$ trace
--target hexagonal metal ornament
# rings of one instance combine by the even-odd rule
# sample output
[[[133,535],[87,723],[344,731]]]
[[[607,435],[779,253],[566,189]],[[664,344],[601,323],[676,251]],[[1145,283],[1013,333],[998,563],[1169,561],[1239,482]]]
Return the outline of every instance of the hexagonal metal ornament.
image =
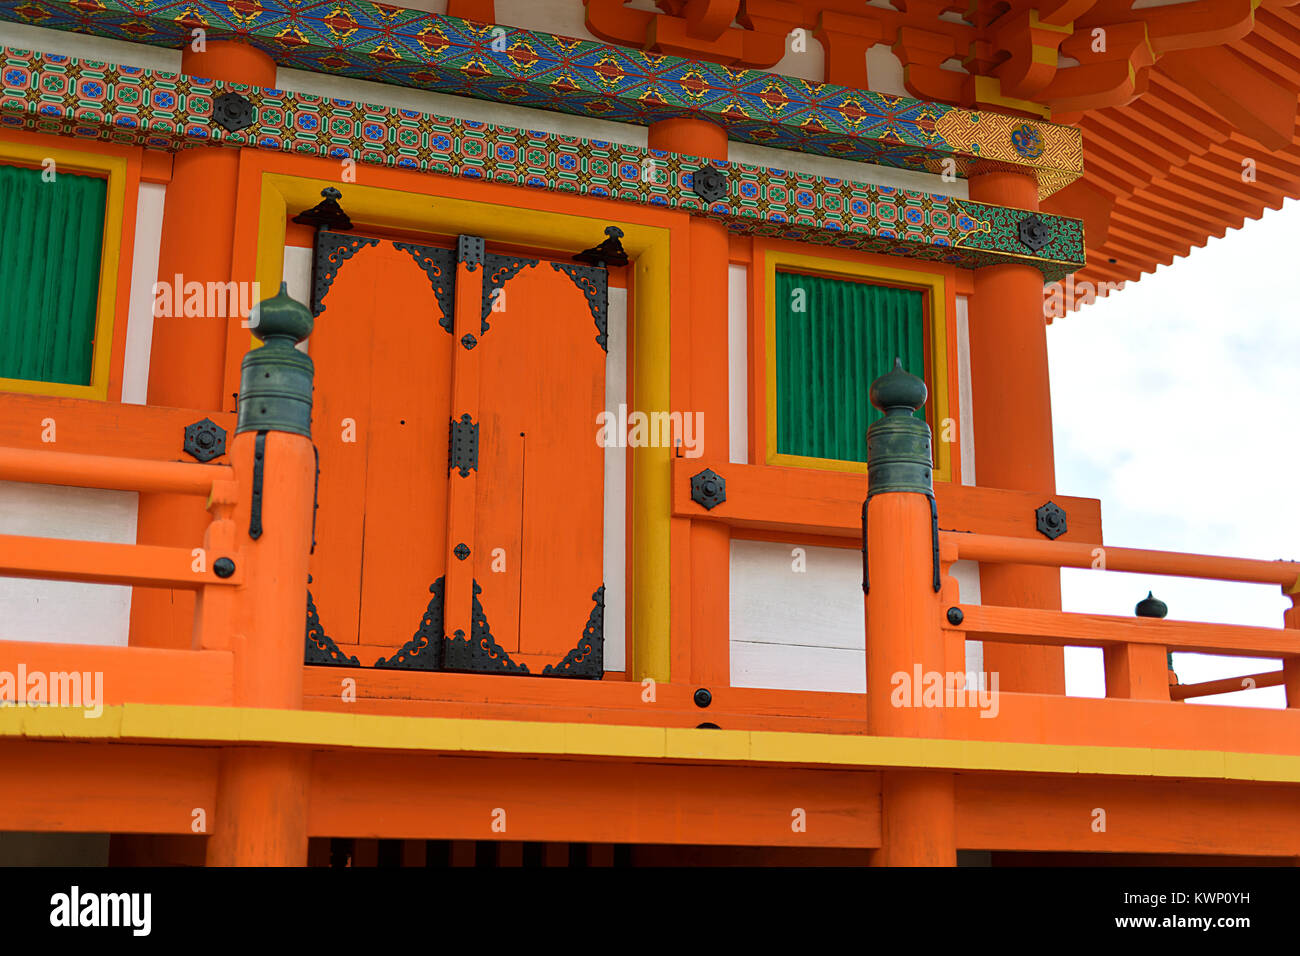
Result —
[[[1018,225],[1019,241],[1036,253],[1051,241],[1052,235],[1052,228],[1048,221],[1035,214],[1030,214],[1020,221]]]
[[[226,431],[208,417],[185,426],[184,441],[184,451],[200,462],[207,462],[226,453]]]
[[[713,166],[704,166],[692,172],[692,189],[696,195],[707,202],[714,202],[725,198],[727,194],[727,185],[725,173]]]
[[[212,119],[229,133],[239,132],[253,124],[253,104],[243,95],[232,92],[224,92],[213,99]]]
[[[1036,518],[1037,530],[1050,539],[1055,539],[1067,532],[1067,515],[1065,511],[1050,500],[1036,509]]]
[[[726,501],[726,483],[724,478],[710,469],[706,469],[691,477],[691,496],[694,501],[709,510]]]

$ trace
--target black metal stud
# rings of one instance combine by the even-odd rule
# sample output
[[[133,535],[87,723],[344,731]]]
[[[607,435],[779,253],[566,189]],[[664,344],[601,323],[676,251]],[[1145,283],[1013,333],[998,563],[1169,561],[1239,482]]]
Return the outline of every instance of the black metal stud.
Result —
[[[457,544],[453,550],[453,552],[458,559],[462,561],[467,559],[471,552],[470,548],[462,542]]]
[[[213,571],[216,576],[223,579],[229,579],[235,572],[236,566],[233,560],[227,557],[220,557],[213,562]]]
[[[691,494],[692,500],[709,510],[726,501],[726,483],[724,478],[708,468],[691,477]]]
[[[701,167],[692,173],[692,189],[695,194],[707,202],[714,202],[725,198],[727,194],[727,183],[725,174],[716,167],[710,165]]]
[[[226,430],[206,417],[185,427],[183,448],[185,452],[200,462],[207,462],[226,453]]]
[[[612,266],[624,266],[628,264],[629,258],[620,241],[624,234],[623,230],[615,226],[609,226],[604,230],[606,237],[599,245],[576,254],[572,257],[575,261],[599,267]]]
[[[710,691],[706,688],[699,688],[694,692],[693,699],[695,704],[701,708],[707,708],[712,703],[712,696]]]
[[[235,133],[247,128],[253,124],[254,114],[252,103],[243,95],[233,92],[225,92],[215,97],[213,101],[212,117],[215,122],[228,132]]]
[[[1153,593],[1149,591],[1147,597],[1137,603],[1134,614],[1139,617],[1161,619],[1165,618],[1168,612],[1168,607],[1166,603],[1153,597]]]
[[[1038,531],[1050,539],[1056,539],[1067,532],[1067,515],[1065,511],[1051,500],[1036,509],[1036,526]]]
[[[322,201],[310,209],[304,211],[293,217],[292,222],[316,228],[325,228],[337,231],[345,231],[353,229],[353,223],[340,206],[341,192],[333,186],[321,190]]]
[[[1018,223],[1019,241],[1036,253],[1052,240],[1052,228],[1049,222],[1038,215],[1031,213]]]
[[[471,350],[477,345],[477,338],[471,333],[467,333],[461,338],[461,343],[466,350]]]
[[[964,613],[959,607],[953,606],[948,609],[946,613],[946,617],[950,625],[954,626],[958,626],[962,624],[964,620]]]

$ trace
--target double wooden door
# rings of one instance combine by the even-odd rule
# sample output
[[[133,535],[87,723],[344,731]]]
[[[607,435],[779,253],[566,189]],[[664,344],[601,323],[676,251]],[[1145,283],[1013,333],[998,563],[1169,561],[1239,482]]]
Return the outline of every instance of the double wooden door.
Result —
[[[316,368],[312,433],[319,453],[317,531],[310,573],[317,651],[336,643],[335,664],[354,657],[364,666],[598,677],[603,673],[603,451],[597,443],[597,417],[604,408],[606,281],[604,268],[486,252],[482,240],[461,236],[454,249],[321,229],[317,236],[313,280],[315,327],[308,344]]]

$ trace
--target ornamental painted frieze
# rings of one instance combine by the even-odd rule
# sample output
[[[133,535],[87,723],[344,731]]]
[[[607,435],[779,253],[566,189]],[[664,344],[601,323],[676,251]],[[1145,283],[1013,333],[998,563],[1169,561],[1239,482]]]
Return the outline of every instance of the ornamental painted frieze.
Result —
[[[1052,281],[1084,266],[1082,222],[1039,213],[1045,243],[1032,251],[1019,240],[1024,212],[950,197],[738,163],[720,163],[726,195],[708,203],[694,189],[693,175],[708,162],[696,157],[556,134],[441,117],[414,111],[218,82],[189,76],[5,48],[0,69],[0,126],[132,144],[168,151],[217,143],[342,159],[383,166],[671,208],[719,219],[735,233],[782,238],[941,262],[969,268],[1000,262],[1024,261],[1036,266]],[[247,100],[252,118],[249,125],[231,132],[213,118],[216,101],[234,90]]]
[[[184,0],[0,0],[0,19],[172,48],[190,44],[192,29],[204,28],[208,40],[237,39],[265,50],[281,66],[640,125],[688,114],[723,125],[733,140],[899,168],[964,176],[989,169],[1012,168],[1036,174],[1041,197],[1064,187],[1082,174],[1082,140],[1077,128],[1024,119],[695,60],[355,0]]]

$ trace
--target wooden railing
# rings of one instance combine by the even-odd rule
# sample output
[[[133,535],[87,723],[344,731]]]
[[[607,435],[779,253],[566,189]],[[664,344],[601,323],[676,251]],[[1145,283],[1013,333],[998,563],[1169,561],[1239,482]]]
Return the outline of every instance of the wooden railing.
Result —
[[[1102,647],[1106,656],[1107,696],[1163,700],[1182,700],[1261,687],[1286,686],[1288,707],[1300,707],[1300,618],[1292,607],[1280,628],[1204,623],[962,604],[944,612],[942,627],[965,638],[1000,643]],[[940,547],[946,563],[960,558],[978,562],[1082,568],[1277,585],[1295,602],[1300,596],[1300,562],[1271,561],[971,534],[940,534]],[[1169,684],[1166,659],[1168,650],[1230,656],[1281,658],[1283,667],[1278,671],[1183,686]]]

